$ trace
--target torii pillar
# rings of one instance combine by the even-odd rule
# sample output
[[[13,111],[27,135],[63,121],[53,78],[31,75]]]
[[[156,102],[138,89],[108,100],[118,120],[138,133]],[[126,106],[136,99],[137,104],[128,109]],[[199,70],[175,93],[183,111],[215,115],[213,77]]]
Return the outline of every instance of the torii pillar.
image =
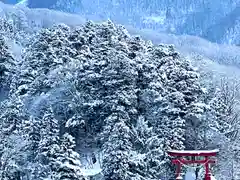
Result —
[[[205,180],[211,180],[211,174],[209,166],[210,164],[214,164],[216,161],[210,158],[213,156],[216,156],[219,151],[218,149],[214,150],[178,150],[174,150],[168,151],[168,153],[170,156],[174,156],[178,158],[177,159],[173,159],[172,162],[173,164],[177,165],[176,172],[176,180],[180,180],[182,179],[181,174],[181,169],[182,165],[189,164],[203,164],[205,167]],[[184,156],[195,157],[205,157],[205,159],[203,160],[187,160],[183,158]]]

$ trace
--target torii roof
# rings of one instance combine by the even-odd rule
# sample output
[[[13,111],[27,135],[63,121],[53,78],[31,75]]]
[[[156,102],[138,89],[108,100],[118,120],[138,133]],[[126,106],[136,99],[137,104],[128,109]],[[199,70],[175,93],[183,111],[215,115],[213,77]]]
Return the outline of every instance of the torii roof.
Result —
[[[168,151],[168,154],[171,156],[216,156],[219,151],[220,150],[217,149],[213,150],[172,150]]]

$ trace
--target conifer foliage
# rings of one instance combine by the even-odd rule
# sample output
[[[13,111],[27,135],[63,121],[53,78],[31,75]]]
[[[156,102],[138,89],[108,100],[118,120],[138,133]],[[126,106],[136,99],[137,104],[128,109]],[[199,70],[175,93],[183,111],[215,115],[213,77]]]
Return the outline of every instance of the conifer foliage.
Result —
[[[12,127],[14,122],[14,139],[22,138],[24,143],[18,153],[21,158],[21,164],[18,157],[13,157],[8,169],[0,167],[2,177],[7,177],[7,173],[17,169],[18,174],[15,179],[19,178],[33,180],[43,179],[62,180],[82,180],[87,178],[82,170],[84,166],[81,156],[85,149],[98,149],[103,155],[101,163],[103,177],[107,180],[136,180],[170,178],[165,175],[173,174],[166,151],[170,149],[181,149],[190,148],[191,142],[198,140],[198,136],[190,134],[191,130],[196,129],[202,121],[206,105],[200,100],[203,92],[198,80],[199,76],[185,59],[181,58],[172,45],[155,45],[138,37],[133,37],[128,34],[125,28],[109,21],[101,24],[89,22],[79,27],[71,28],[63,24],[47,29],[43,29],[32,37],[22,56],[23,60],[17,65],[18,73],[12,73],[11,92],[5,104],[1,105],[1,127]],[[9,134],[1,133],[1,140],[9,144]],[[6,157],[8,148],[1,147],[0,158]],[[5,61],[12,60],[11,56],[5,53]],[[9,148],[16,149],[17,145],[13,145]],[[17,164],[17,168],[13,169],[12,164]],[[5,78],[5,70],[1,77]]]

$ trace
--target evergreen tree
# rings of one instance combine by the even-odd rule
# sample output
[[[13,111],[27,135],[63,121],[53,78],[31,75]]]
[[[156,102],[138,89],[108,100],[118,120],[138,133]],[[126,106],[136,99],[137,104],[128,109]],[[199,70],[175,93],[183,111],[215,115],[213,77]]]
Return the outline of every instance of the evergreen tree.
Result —
[[[139,85],[142,89],[139,93],[139,110],[146,118],[146,119],[153,128],[153,135],[149,138],[149,158],[147,158],[149,166],[152,176],[157,178],[164,177],[168,174],[173,174],[170,171],[170,162],[165,152],[170,149],[181,149],[190,148],[191,143],[189,143],[194,138],[200,138],[192,134],[187,133],[194,128],[197,128],[198,123],[202,121],[204,111],[206,106],[201,100],[202,90],[198,79],[198,75],[186,60],[181,59],[172,46],[161,45],[153,48],[149,48],[150,54],[150,58],[141,62],[144,63],[138,71],[139,73]]]
[[[76,152],[75,151],[75,141],[73,137],[70,134],[66,133],[65,133],[62,138],[61,143],[60,151],[59,151],[56,162],[56,170],[55,175],[53,179],[60,180],[84,180],[84,178],[82,175],[80,165],[81,167],[81,164],[79,158],[80,158],[78,153]]]
[[[1,97],[0,98],[0,102],[5,99],[8,94],[10,90],[10,86],[12,77],[14,73],[15,65],[14,58],[10,51],[10,50],[5,41],[4,37],[0,35],[0,50],[1,48],[0,55],[0,93]]]
[[[96,24],[91,21],[77,28],[60,25],[45,29],[34,35],[24,52],[23,57],[13,78],[9,98],[3,101],[0,110],[1,120],[0,137],[3,144],[0,148],[0,156],[4,164],[0,166],[1,178],[27,179],[51,179],[55,180],[66,179],[84,179],[81,168],[79,153],[89,147],[101,149],[104,155],[103,160],[103,175],[106,180],[116,179],[137,180],[149,179],[153,180],[166,178],[166,176],[174,173],[168,157],[166,151],[172,149],[194,149],[206,147],[206,143],[201,143],[204,138],[204,130],[211,125],[219,126],[219,131],[226,133],[222,122],[229,112],[224,111],[227,106],[221,92],[209,95],[204,94],[199,81],[199,75],[191,66],[189,62],[181,58],[172,45],[162,45],[156,46],[137,37],[131,37],[122,26],[118,26],[109,21],[105,23]],[[19,151],[13,152],[18,146],[13,143],[20,139],[24,141]],[[5,70],[2,77],[7,78],[12,74]],[[210,110],[205,114],[206,102]],[[17,156],[12,160],[8,162],[9,157]],[[207,120],[208,112],[212,120]],[[207,96],[211,97],[209,101],[205,100]]]
[[[214,98],[213,97],[209,103],[212,117],[212,122],[215,124],[212,124],[212,127],[216,128],[220,131],[218,132],[224,133],[224,131],[228,131],[229,127],[228,121],[227,120],[229,116],[231,116],[227,111],[227,106],[224,102],[223,95],[222,97],[220,89],[216,89],[218,90],[213,94],[215,95]]]
[[[40,140],[38,143],[38,147],[36,151],[36,159],[35,157],[38,166],[37,166],[35,170],[36,174],[35,179],[40,178],[45,178],[51,175],[52,171],[54,171],[54,168],[53,163],[57,157],[57,153],[58,153],[60,149],[59,143],[59,127],[58,122],[54,117],[54,115],[51,107],[49,108],[48,108],[43,117],[41,121],[41,125]]]
[[[113,117],[109,117],[108,121],[118,121],[114,126],[111,131],[108,138],[107,142],[104,143],[103,148],[104,157],[103,160],[103,172],[106,180],[120,179],[122,180],[133,179],[131,176],[130,172],[129,161],[130,155],[132,148],[130,132],[130,130],[126,125],[123,118],[118,115],[112,116]]]
[[[0,27],[0,32],[1,36],[2,36],[6,38],[10,38],[10,39],[14,38],[14,34],[16,33],[16,30],[12,21],[9,21],[6,15],[2,17],[0,21],[1,26]]]
[[[23,105],[24,107],[23,101],[19,98],[11,98],[1,102],[1,106],[0,137],[1,141],[0,152],[1,163],[0,168],[0,177],[3,179],[7,179],[11,180],[16,179],[20,179],[24,171],[25,166],[27,161],[25,151],[27,144],[27,140],[26,135],[23,130],[21,123],[26,119],[26,115],[23,111]]]

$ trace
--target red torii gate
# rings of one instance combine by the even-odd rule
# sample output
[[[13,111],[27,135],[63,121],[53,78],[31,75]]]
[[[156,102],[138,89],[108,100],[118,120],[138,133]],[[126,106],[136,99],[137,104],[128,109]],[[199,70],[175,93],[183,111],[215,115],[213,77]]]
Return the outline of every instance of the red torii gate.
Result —
[[[211,180],[211,174],[209,166],[209,164],[213,164],[216,163],[216,160],[209,158],[212,156],[216,156],[219,151],[218,149],[214,150],[174,150],[168,151],[168,153],[170,156],[174,156],[178,158],[177,159],[173,159],[172,162],[173,164],[177,165],[176,172],[176,180],[180,180],[182,179],[181,174],[181,169],[182,165],[189,164],[201,164],[205,165],[205,180]],[[203,160],[187,160],[183,158],[183,156],[197,157],[201,156],[206,158]]]

